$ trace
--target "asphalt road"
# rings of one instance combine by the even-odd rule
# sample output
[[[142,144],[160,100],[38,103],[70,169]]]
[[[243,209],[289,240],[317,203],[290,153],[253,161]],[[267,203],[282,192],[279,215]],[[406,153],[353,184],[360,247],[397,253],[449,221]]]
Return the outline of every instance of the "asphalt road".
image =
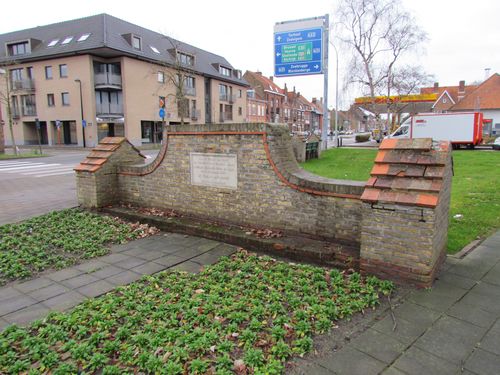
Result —
[[[9,160],[0,160],[0,225],[17,222],[28,218],[53,211],[77,206],[76,185],[76,180],[73,168],[83,160],[90,151],[73,150],[69,149],[61,150],[44,150],[48,156],[40,158],[32,158]],[[158,150],[144,151],[142,152],[151,159],[157,154]]]

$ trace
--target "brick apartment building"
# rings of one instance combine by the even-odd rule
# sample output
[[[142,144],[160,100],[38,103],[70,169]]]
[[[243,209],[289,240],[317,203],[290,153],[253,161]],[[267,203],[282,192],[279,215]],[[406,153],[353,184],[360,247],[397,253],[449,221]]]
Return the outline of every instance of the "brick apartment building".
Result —
[[[9,81],[10,99],[16,144],[32,144],[37,142],[36,118],[39,122],[41,139],[44,144],[75,144],[91,147],[105,136],[125,136],[135,145],[160,141],[163,122],[159,114],[160,106],[164,106],[166,124],[193,123],[244,122],[247,113],[246,102],[247,84],[238,70],[222,57],[106,14],[98,15],[0,35],[0,63],[8,80],[0,79],[0,90],[6,92],[5,82]],[[5,132],[5,144],[12,144],[9,133]],[[4,122],[8,124],[4,102],[2,110]]]

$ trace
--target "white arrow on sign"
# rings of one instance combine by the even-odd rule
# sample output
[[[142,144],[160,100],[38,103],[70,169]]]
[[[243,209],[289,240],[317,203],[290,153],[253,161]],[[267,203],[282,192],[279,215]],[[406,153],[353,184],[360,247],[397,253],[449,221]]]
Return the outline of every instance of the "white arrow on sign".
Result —
[[[276,56],[279,57],[281,55],[278,51],[278,53],[276,53]]]
[[[281,41],[282,38],[280,37],[282,36],[278,36],[277,38],[278,42]]]
[[[314,67],[316,69],[320,68],[318,67],[320,66],[316,64]]]

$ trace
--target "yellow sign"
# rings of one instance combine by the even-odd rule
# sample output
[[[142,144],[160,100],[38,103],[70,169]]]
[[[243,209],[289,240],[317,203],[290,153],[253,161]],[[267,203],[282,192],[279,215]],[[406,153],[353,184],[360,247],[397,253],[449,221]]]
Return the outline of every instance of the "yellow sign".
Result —
[[[363,97],[355,98],[355,104],[369,104],[376,103],[374,104],[395,103],[399,103],[422,102],[432,102],[437,101],[438,95],[434,93],[432,94],[417,94],[405,95],[385,96],[367,97]]]

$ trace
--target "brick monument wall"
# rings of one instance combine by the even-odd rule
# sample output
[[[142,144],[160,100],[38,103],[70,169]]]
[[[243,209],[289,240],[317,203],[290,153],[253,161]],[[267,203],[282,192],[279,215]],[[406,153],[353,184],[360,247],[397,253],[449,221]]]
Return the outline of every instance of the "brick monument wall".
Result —
[[[361,249],[360,262],[362,271],[419,285],[428,285],[432,281],[445,254],[451,172],[450,151],[444,144],[434,149],[431,140],[383,141],[370,179],[366,184],[362,182],[329,179],[310,174],[299,167],[293,153],[288,128],[284,126],[265,124],[173,125],[164,136],[164,143],[157,158],[148,165],[132,165],[145,160],[124,138],[106,138],[76,170],[79,202],[83,207],[100,207],[119,202],[145,207],[175,210],[185,215],[217,222],[283,230],[288,233],[348,244]]]

